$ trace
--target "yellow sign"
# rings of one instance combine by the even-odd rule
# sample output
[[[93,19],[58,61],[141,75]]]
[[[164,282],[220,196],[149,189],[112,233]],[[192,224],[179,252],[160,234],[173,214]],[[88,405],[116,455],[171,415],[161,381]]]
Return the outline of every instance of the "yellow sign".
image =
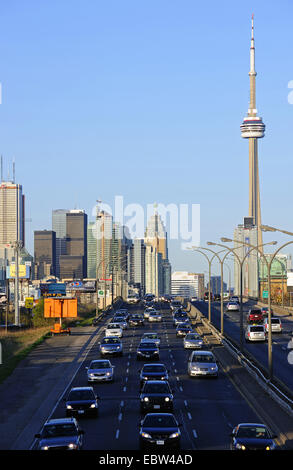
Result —
[[[32,297],[27,297],[25,300],[25,308],[33,308],[34,304],[34,298]]]
[[[21,279],[21,277],[25,278],[26,276],[27,270],[27,266],[25,265],[19,265],[18,270],[18,275]],[[10,276],[11,278],[15,278],[16,276],[16,266],[14,265],[10,265]]]

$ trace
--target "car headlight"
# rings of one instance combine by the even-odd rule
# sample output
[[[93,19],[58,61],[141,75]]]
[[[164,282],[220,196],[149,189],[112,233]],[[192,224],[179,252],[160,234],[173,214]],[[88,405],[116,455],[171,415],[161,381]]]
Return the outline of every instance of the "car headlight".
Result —
[[[41,447],[41,450],[48,450],[49,449],[48,446],[45,446]]]
[[[141,436],[144,438],[151,439],[151,435],[147,433],[143,432],[142,431]]]
[[[68,446],[69,449],[76,449],[77,447],[77,445],[72,443],[71,442]]]
[[[200,369],[198,367],[194,366],[193,365],[191,369],[194,371],[199,371]]]
[[[213,371],[217,370],[217,367],[215,366],[211,366],[210,370]]]
[[[242,444],[238,444],[237,442],[236,447],[236,449],[242,450],[246,450],[246,447]]]
[[[147,402],[149,401],[149,398],[148,397],[144,397],[144,401]]]
[[[116,349],[119,350],[120,348],[120,346],[117,346]]]
[[[170,401],[170,398],[169,397],[165,397],[165,401],[168,402]]]
[[[180,433],[178,432],[174,432],[176,433],[172,433],[169,437],[170,438],[175,438],[179,437]]]
[[[111,376],[111,374],[112,373],[108,372],[107,371],[106,376]]]
[[[96,404],[94,403],[92,404],[91,404],[90,408],[96,408]]]
[[[67,409],[72,409],[72,406],[71,405],[67,405]]]

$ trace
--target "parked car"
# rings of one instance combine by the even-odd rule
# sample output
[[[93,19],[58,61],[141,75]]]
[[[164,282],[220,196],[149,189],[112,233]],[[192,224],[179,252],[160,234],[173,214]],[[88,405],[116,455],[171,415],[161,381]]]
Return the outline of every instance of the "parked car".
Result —
[[[211,351],[193,351],[190,356],[188,362],[188,373],[190,377],[201,376],[207,376],[218,377],[218,369],[217,362],[214,355]]]
[[[231,434],[231,439],[230,446],[231,450],[276,450],[276,445],[273,439],[277,438],[277,435],[271,433],[267,427],[263,424],[245,423],[241,423],[236,426],[233,430]]]
[[[80,428],[76,419],[72,417],[70,418],[49,419],[44,425],[40,433],[34,435],[37,440],[37,450],[78,450],[82,449],[84,431]]]
[[[253,308],[249,310],[247,318],[247,322],[250,323],[262,323],[263,321],[263,316],[260,308]]]
[[[278,317],[271,317],[271,329],[272,333],[282,333],[283,329],[282,328],[282,323],[280,318]],[[264,323],[265,329],[267,333],[269,330],[269,321],[267,318]]]
[[[180,427],[174,415],[170,413],[148,413],[141,422],[140,425],[139,435],[140,449],[152,448],[159,449],[171,448],[180,449],[180,443],[181,435],[179,427]]]
[[[253,341],[266,341],[267,337],[264,325],[248,325],[245,334],[245,338],[246,342]]]
[[[93,360],[87,368],[86,366],[87,374],[87,379],[90,384],[90,382],[113,381],[114,377],[114,367],[109,360],[105,360],[104,359],[100,360]]]
[[[66,416],[81,415],[86,415],[97,416],[99,407],[98,403],[99,397],[95,393],[92,387],[73,387],[70,391],[66,399]]]

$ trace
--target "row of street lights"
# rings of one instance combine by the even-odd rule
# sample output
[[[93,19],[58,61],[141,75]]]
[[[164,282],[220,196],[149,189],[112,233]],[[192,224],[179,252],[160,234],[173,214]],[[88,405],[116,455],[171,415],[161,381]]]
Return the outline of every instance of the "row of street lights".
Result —
[[[209,296],[208,319],[211,324],[211,300],[210,296],[211,276],[211,266],[214,259],[217,258],[220,263],[221,269],[221,326],[220,330],[222,337],[224,334],[224,317],[223,294],[223,266],[226,259],[230,253],[234,255],[238,263],[240,271],[240,334],[239,343],[240,351],[243,352],[243,271],[243,267],[245,262],[252,251],[256,250],[266,263],[268,275],[268,359],[269,379],[273,380],[273,367],[272,344],[271,313],[271,268],[273,261],[281,250],[290,244],[293,244],[293,240],[284,244],[273,253],[269,261],[263,253],[261,249],[265,246],[272,245],[277,245],[276,241],[269,242],[261,245],[256,246],[248,243],[224,237],[220,239],[224,243],[233,242],[239,244],[239,246],[232,248],[221,243],[207,242],[207,245],[212,246],[217,246],[224,249],[217,252],[213,251],[211,248],[197,247],[189,248],[200,253],[207,259],[209,266]],[[293,236],[293,233],[265,225],[260,227],[263,231],[280,232]],[[241,260],[236,251],[242,246],[247,246],[249,249]],[[209,258],[205,251],[210,251],[213,255]],[[224,256],[221,258],[218,254],[225,252]]]

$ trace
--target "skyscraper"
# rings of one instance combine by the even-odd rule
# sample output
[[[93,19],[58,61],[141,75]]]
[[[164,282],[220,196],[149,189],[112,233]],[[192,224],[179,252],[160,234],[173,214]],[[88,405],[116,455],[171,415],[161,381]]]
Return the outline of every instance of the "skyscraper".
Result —
[[[52,211],[52,228],[56,235],[56,275],[59,279],[60,275],[60,255],[66,255],[66,214],[70,211],[66,209],[58,209]]]
[[[250,53],[250,69],[249,73],[250,81],[250,101],[247,116],[245,117],[241,126],[241,137],[249,139],[249,217],[253,217],[253,222],[257,229],[258,237],[256,238],[261,251],[262,242],[261,221],[260,191],[259,186],[258,152],[258,143],[257,139],[264,137],[265,127],[262,121],[262,118],[257,115],[256,102],[256,93],[255,80],[256,76],[255,65],[254,23],[254,18],[252,15],[252,27]]]
[[[39,231],[34,231],[34,249],[35,275],[35,279],[42,279],[47,276],[51,275],[55,275],[56,263],[56,235],[54,231],[43,230]]]
[[[10,242],[21,241],[25,245],[25,211],[24,196],[22,192],[22,185],[8,181],[6,182],[2,181],[0,187],[0,248],[5,248],[5,245],[12,243]]]
[[[157,252],[162,254],[162,259],[168,259],[167,238],[167,234],[162,220],[159,214],[158,214],[156,210],[154,215],[150,217],[149,221],[148,221],[145,233],[145,243],[152,246],[156,248]]]
[[[66,213],[66,254],[59,257],[60,263],[60,278],[65,279],[82,279],[87,277],[87,215],[84,210],[71,210]]]

